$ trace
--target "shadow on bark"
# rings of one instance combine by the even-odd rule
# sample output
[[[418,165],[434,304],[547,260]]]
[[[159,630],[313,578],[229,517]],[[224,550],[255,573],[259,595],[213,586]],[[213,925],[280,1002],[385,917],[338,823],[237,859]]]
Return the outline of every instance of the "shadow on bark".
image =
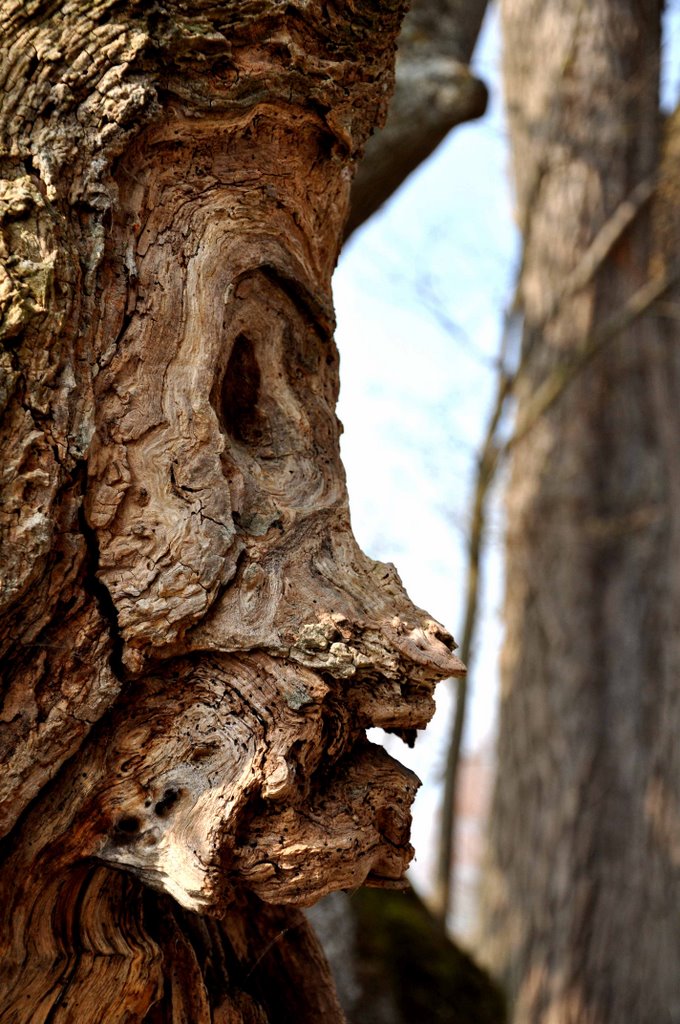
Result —
[[[504,1024],[506,1017],[504,998],[494,982],[465,952],[447,937],[413,889],[402,891],[385,891],[363,888],[350,896],[336,892],[308,912],[332,968],[341,1004],[350,1024],[460,1024]]]

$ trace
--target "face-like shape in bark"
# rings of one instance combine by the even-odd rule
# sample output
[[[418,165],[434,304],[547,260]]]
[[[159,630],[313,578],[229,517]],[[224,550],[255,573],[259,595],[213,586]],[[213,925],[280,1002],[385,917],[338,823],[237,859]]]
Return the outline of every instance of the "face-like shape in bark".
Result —
[[[410,735],[430,718],[435,680],[461,670],[447,633],[411,605],[394,570],[361,554],[350,529],[335,410],[339,366],[332,336],[329,282],[347,184],[327,160],[313,161],[324,142],[317,130],[264,115],[226,127],[173,120],[134,150],[119,171],[122,204],[112,235],[112,266],[125,266],[101,339],[97,434],[90,463],[87,515],[100,551],[100,577],[117,609],[123,664],[131,676],[133,722],[122,713],[109,745],[121,781],[100,806],[104,831],[95,851],[105,860],[126,865],[193,908],[223,903],[225,886],[245,884],[270,901],[308,903],[331,888],[357,885],[369,874],[388,883],[399,879],[409,858],[408,809],[416,788],[412,775],[365,742],[364,729],[375,724]],[[298,167],[291,155],[288,132],[298,132]]]
[[[349,710],[338,705],[336,689],[312,671],[260,655],[202,659],[197,663],[174,662],[161,678],[146,679],[134,704],[118,713],[108,734],[103,773],[110,782],[89,801],[86,813],[95,836],[93,851],[102,860],[129,868],[150,885],[168,892],[191,910],[217,910],[228,906],[234,890],[244,885],[269,902],[309,904],[332,888],[360,885],[369,874],[379,885],[399,881],[408,858],[409,809],[418,781],[378,749],[366,743]]]

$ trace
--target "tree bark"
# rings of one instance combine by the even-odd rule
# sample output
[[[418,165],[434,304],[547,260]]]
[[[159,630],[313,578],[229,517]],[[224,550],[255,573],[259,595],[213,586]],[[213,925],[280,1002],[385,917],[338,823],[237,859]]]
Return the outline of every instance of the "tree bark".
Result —
[[[680,956],[678,828],[680,709],[678,695],[680,590],[680,477],[678,473],[680,360],[677,343],[678,149],[677,116],[671,120],[666,157],[662,159],[662,121],[658,107],[661,3],[539,3],[534,0],[507,0],[504,6],[505,72],[524,256],[519,290],[525,318],[523,365],[518,392],[518,424],[508,502],[506,637],[503,659],[498,782],[493,806],[484,949],[507,983],[518,1023],[565,1024],[677,1021],[680,1017]],[[536,417],[536,398],[559,377],[561,384]],[[632,196],[634,214],[623,234],[614,230],[624,219]],[[636,302],[644,290],[666,302]]]
[[[351,535],[335,410],[338,381],[330,282],[346,217],[353,171],[371,127],[385,116],[401,2],[362,0],[339,9],[320,2],[176,5],[32,2],[2,4],[4,39],[0,213],[3,267],[0,279],[2,418],[0,653],[3,659],[0,722],[0,944],[0,1001],[5,1022],[333,1021],[340,1013],[322,956],[298,909],[332,889],[357,885],[400,886],[409,857],[409,808],[418,780],[365,739],[365,728],[376,724],[409,737],[431,717],[434,682],[462,670],[449,635],[408,600],[394,568],[368,560]]]

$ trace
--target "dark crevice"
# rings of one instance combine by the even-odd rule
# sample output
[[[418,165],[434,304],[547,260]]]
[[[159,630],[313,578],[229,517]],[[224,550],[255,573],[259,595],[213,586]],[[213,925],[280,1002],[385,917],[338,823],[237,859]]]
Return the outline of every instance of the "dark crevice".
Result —
[[[164,792],[162,799],[156,803],[154,808],[155,814],[159,817],[167,817],[173,807],[179,799],[181,794],[179,790],[170,788]]]
[[[134,318],[136,313],[136,306],[125,313],[122,319],[121,325],[112,348],[115,351],[119,351],[122,340],[125,336],[128,330],[130,325]]]
[[[265,426],[258,405],[261,383],[261,374],[252,343],[244,334],[239,334],[235,339],[226,370],[222,387],[222,418],[226,429],[230,436],[237,440],[250,445],[258,445],[262,440]]]
[[[122,659],[124,647],[124,643],[118,623],[118,613],[108,588],[97,577],[100,556],[98,543],[95,531],[91,528],[87,521],[83,504],[79,510],[79,524],[87,549],[86,571],[83,582],[84,590],[94,598],[103,617],[108,622],[112,645],[112,651],[109,661],[110,666],[114,674],[122,683],[128,674]]]
[[[141,820],[135,816],[124,816],[117,821],[114,828],[113,841],[117,846],[127,846],[136,840],[141,830]]]

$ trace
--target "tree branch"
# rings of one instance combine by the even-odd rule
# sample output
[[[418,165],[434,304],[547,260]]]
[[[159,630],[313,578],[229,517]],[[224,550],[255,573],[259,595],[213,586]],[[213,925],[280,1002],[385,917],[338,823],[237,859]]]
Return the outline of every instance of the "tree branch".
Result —
[[[457,124],[481,116],[486,108],[487,90],[483,83],[472,74],[468,67],[487,5],[487,0],[416,0],[406,18],[399,40],[395,89],[384,128],[376,132],[368,142],[352,188],[350,215],[345,231],[345,239],[375,212]]]
[[[498,445],[497,438],[506,402],[512,391],[514,376],[500,362],[495,396],[477,463],[472,514],[468,538],[465,609],[463,632],[460,648],[461,659],[469,668],[478,616],[480,572],[485,540],[488,496],[497,471],[502,450]],[[467,705],[468,688],[467,675],[458,679],[451,737],[447,753],[439,839],[435,902],[435,914],[444,927],[452,902],[452,878],[455,858],[456,796],[462,741]]]
[[[571,360],[555,367],[538,388],[526,407],[526,411],[509,439],[499,453],[504,456],[524,438],[540,419],[557,401],[568,386],[602,350],[615,340],[620,333],[629,327],[653,305],[680,277],[680,266],[676,265],[673,269],[651,278],[636,291],[627,303],[588,336],[579,354]],[[521,367],[518,376],[523,372]]]

